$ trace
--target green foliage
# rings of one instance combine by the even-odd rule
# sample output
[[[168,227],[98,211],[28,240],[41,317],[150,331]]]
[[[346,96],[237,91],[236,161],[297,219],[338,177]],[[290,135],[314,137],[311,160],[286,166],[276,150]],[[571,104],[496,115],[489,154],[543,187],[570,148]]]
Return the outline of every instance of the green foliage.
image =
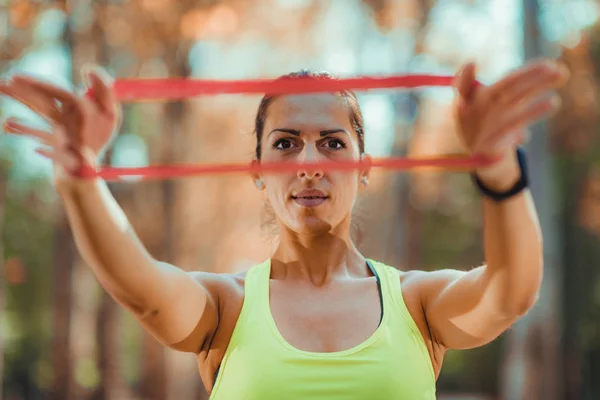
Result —
[[[18,195],[9,191],[5,200],[5,214],[3,230],[4,256],[5,260],[16,258],[20,259],[26,269],[26,280],[21,284],[6,284],[6,314],[4,320],[10,333],[5,349],[5,374],[4,378],[7,383],[7,389],[11,390],[11,383],[27,381],[32,382],[37,379],[36,371],[31,367],[41,364],[49,351],[50,329],[50,313],[52,282],[53,223],[40,213],[40,203],[34,194]]]
[[[486,346],[471,350],[451,351],[447,352],[444,359],[444,366],[438,380],[438,391],[446,393],[481,393],[493,396],[498,393],[500,385],[499,378],[500,367],[502,364],[502,350],[504,345],[502,337]]]

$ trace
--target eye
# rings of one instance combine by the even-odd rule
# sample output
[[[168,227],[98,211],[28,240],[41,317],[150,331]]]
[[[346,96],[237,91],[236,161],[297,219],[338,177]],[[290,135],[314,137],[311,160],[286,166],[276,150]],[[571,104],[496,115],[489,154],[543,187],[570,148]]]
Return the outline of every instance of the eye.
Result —
[[[346,148],[346,143],[340,139],[336,138],[333,138],[326,141],[325,146],[329,149],[335,150],[339,150],[345,148]]]
[[[293,148],[295,145],[292,140],[284,138],[280,138],[282,139],[279,139],[274,143],[272,147],[275,149],[280,150],[284,150]]]

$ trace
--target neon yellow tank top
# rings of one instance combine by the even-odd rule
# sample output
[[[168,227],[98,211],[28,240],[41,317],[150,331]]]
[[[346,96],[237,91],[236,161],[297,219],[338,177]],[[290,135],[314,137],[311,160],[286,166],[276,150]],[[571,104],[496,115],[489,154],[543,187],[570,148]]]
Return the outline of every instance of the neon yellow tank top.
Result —
[[[279,332],[270,311],[269,300],[270,259],[248,270],[245,280],[245,296],[241,312],[220,367],[210,398],[212,400],[279,400],[316,399],[339,400],[392,399],[435,400],[435,378],[429,355],[424,341],[403,300],[398,272],[392,267],[370,260],[379,278],[382,298],[383,316],[379,326],[372,336],[362,343],[352,348],[338,352],[318,353],[299,350],[290,345]]]

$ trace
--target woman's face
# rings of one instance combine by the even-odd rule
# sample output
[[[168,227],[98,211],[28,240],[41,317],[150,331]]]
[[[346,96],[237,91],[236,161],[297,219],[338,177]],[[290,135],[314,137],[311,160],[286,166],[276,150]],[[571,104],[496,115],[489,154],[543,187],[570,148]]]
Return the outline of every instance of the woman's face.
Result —
[[[305,95],[285,96],[274,99],[268,108],[261,144],[262,162],[313,162],[344,160],[360,160],[358,137],[351,124],[349,108],[344,98],[333,94],[320,94],[318,95]],[[297,233],[315,235],[326,233],[350,218],[352,208],[355,201],[360,180],[366,171],[324,171],[320,169],[301,168],[295,173],[264,175],[260,177],[279,223]]]

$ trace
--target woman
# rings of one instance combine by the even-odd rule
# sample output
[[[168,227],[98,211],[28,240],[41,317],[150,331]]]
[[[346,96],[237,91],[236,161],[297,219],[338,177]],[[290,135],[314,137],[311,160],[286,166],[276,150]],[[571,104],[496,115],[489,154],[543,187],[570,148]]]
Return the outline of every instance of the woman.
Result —
[[[241,275],[186,272],[152,258],[142,246],[103,181],[81,180],[69,173],[83,162],[92,165],[111,139],[119,120],[118,106],[109,80],[100,69],[86,75],[95,97],[81,97],[31,78],[17,77],[0,86],[0,92],[22,102],[54,124],[53,133],[37,130],[15,120],[6,122],[6,131],[38,137],[46,146],[37,151],[54,161],[56,186],[62,198],[80,252],[106,290],[137,317],[141,324],[166,346],[196,355],[202,379],[212,399],[435,399],[435,384],[446,350],[472,348],[492,341],[522,316],[535,304],[542,277],[542,243],[537,217],[516,150],[523,139],[523,128],[556,109],[557,102],[550,92],[564,82],[567,74],[553,62],[538,62],[518,70],[490,87],[476,86],[474,65],[468,64],[456,78],[457,99],[456,116],[461,137],[468,151],[499,156],[497,164],[474,171],[483,196],[485,265],[469,271],[402,272],[362,256],[350,238],[351,211],[359,188],[368,183],[369,169],[341,172],[302,167],[296,173],[252,176],[258,189],[264,191],[275,213],[280,233],[280,243],[270,259]],[[256,117],[256,162],[359,160],[365,156],[362,116],[354,93],[264,97]]]

